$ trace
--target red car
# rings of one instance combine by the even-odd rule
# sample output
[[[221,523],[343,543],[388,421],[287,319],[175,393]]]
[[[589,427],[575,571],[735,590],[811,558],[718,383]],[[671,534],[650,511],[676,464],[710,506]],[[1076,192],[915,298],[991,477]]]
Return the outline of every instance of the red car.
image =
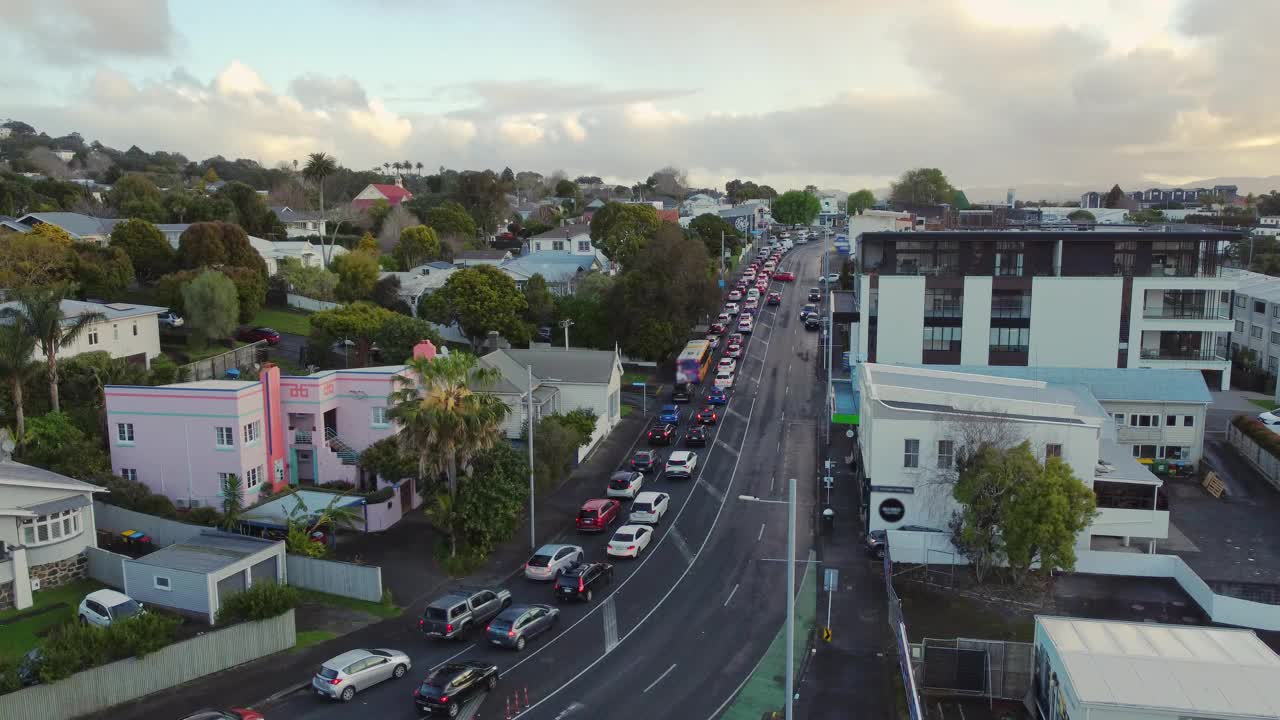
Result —
[[[695,419],[698,424],[705,425],[712,425],[716,424],[718,420],[718,415],[712,406],[706,406],[696,414]]]
[[[617,520],[620,514],[621,504],[617,499],[590,499],[583,504],[576,518],[576,527],[581,532],[601,532]]]
[[[783,282],[791,282],[795,280],[795,274],[789,271],[782,271],[775,273],[772,277],[773,280]]]
[[[241,708],[231,708],[227,710],[205,709],[199,710],[192,714],[184,717],[182,720],[264,720],[264,716],[260,713],[251,709]]]
[[[709,330],[710,334],[715,335],[723,334],[726,330],[726,326],[718,322],[711,324]]]
[[[776,306],[780,304],[782,297],[779,292],[770,292],[767,298],[766,304],[772,306]]]
[[[281,340],[281,335],[276,331],[268,327],[246,327],[241,329],[237,332],[236,339],[245,342],[253,342],[264,341],[273,346],[278,344]]]

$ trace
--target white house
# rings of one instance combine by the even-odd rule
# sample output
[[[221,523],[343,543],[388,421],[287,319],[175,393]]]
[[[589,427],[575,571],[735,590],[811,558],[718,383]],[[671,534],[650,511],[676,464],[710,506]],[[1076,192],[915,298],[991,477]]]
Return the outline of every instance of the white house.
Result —
[[[58,349],[58,357],[64,359],[83,353],[105,351],[115,358],[123,358],[131,362],[149,367],[150,361],[160,354],[158,315],[167,309],[162,307],[125,303],[96,303],[73,300],[62,300],[61,307],[65,324],[70,324],[80,315],[100,311],[106,318],[92,323],[69,346]],[[38,343],[32,359],[44,361],[45,357]],[[0,308],[17,307],[16,302],[0,303]]]
[[[7,448],[0,446],[0,609],[31,607],[33,590],[52,588],[83,578],[89,565],[84,553],[85,547],[97,547],[92,496],[106,489],[48,471],[13,461]]]
[[[719,199],[703,193],[696,193],[687,197],[680,205],[680,216],[685,217],[696,217],[703,214],[716,214],[723,209],[727,209],[727,205],[721,203]]]
[[[286,228],[286,237],[290,239],[317,236],[324,237],[326,232],[326,221],[318,212],[306,211],[297,211],[285,206],[272,206],[271,210]]]
[[[1252,234],[1258,236],[1269,236],[1274,237],[1280,235],[1280,216],[1264,216],[1259,219],[1258,225],[1252,230]]]
[[[55,150],[51,152],[60,160],[65,163],[69,163],[75,157],[75,152],[70,150]]]
[[[273,241],[249,235],[250,243],[263,259],[267,267],[268,275],[274,275],[278,272],[280,260],[293,259],[298,261],[305,267],[323,267],[323,247],[305,240],[295,240]],[[348,252],[346,248],[335,244],[329,248],[331,260]]]
[[[585,254],[575,254],[553,251],[540,251],[507,260],[498,268],[513,279],[521,290],[533,275],[541,275],[548,285],[548,289],[554,294],[559,295],[572,294],[575,290],[575,283],[584,274],[590,271],[607,271],[610,267],[608,260],[601,255]]]
[[[565,253],[576,255],[598,255],[599,251],[592,245],[590,235],[590,226],[586,223],[581,223],[559,227],[529,238],[527,242],[528,253],[549,252]]]
[[[406,272],[380,272],[380,279],[392,276],[399,278],[400,284],[399,297],[409,305],[412,314],[416,317],[418,305],[422,297],[442,287],[451,275],[458,271],[458,268],[447,262],[433,262],[415,267]]]

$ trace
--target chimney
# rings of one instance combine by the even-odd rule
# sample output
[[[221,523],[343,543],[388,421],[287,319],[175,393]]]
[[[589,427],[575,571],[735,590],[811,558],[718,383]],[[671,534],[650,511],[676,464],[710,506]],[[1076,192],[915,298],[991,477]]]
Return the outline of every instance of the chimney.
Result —
[[[485,346],[486,350],[491,351],[499,349],[500,345],[500,335],[498,331],[489,331],[486,339]]]
[[[413,347],[413,359],[425,358],[429,360],[434,359],[437,353],[437,349],[430,340],[422,340]]]

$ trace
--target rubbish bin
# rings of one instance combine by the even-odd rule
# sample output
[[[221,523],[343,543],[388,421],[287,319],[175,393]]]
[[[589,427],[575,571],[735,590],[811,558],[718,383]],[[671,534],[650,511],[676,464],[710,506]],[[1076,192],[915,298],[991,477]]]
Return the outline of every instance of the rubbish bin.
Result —
[[[1167,460],[1157,459],[1153,464],[1153,472],[1157,474],[1167,474],[1169,470],[1169,464]]]
[[[822,529],[825,534],[832,534],[834,530],[834,522],[835,514],[832,508],[828,507],[822,511]]]

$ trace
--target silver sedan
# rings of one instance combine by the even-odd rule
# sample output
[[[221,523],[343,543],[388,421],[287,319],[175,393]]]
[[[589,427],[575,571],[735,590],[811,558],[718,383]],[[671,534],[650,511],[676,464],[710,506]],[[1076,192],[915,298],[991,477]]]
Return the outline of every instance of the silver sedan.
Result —
[[[585,553],[582,547],[574,545],[550,544],[540,547],[525,565],[524,572],[526,578],[533,580],[554,580],[564,569],[582,561],[585,557]]]
[[[359,649],[346,652],[323,663],[312,680],[312,689],[321,696],[346,702],[351,700],[357,693],[390,678],[402,678],[411,667],[411,660],[404,652],[390,649]]]

